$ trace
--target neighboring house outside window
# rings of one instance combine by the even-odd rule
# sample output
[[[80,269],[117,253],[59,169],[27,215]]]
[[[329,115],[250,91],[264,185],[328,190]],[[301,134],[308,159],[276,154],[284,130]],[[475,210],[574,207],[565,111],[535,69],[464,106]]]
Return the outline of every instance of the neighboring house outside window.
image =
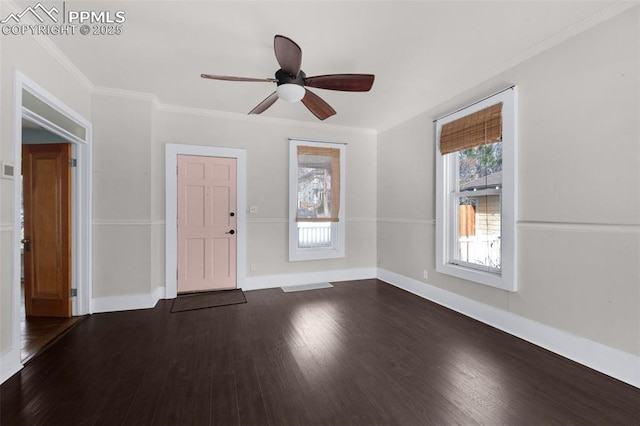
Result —
[[[344,194],[345,174],[344,170],[345,150],[344,144],[290,140],[290,207],[289,230],[289,261],[323,259],[345,257],[344,203]]]
[[[463,262],[468,263],[470,267],[476,266],[480,269],[486,269],[490,271],[499,272],[501,268],[501,203],[502,171],[500,170],[467,182],[459,181],[459,189],[460,197],[455,197],[458,204],[458,229],[455,237],[458,243],[453,258]],[[480,163],[480,174],[486,173],[484,165]]]
[[[436,271],[483,284],[512,291],[517,290],[516,275],[516,155],[517,151],[516,128],[516,88],[512,87],[436,121]]]

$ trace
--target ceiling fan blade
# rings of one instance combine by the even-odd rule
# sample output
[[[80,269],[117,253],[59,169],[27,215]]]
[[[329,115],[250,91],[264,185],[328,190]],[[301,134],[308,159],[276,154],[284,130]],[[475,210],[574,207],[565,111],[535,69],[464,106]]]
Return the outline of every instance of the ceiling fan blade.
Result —
[[[336,114],[336,111],[327,103],[318,96],[309,90],[305,89],[305,95],[302,100],[302,102],[318,119],[323,120],[331,116]]]
[[[275,103],[278,98],[277,92],[275,90],[274,92],[257,105],[256,107],[249,112],[249,114],[259,114],[265,111],[266,110]]]
[[[276,58],[282,70],[289,74],[295,78],[300,72],[302,55],[301,48],[292,40],[287,37],[280,35],[276,35],[274,38],[274,49]]]
[[[305,78],[305,85],[311,87],[331,90],[357,92],[365,92],[370,90],[373,84],[375,76],[370,74],[332,74],[330,75],[324,75],[309,77]]]
[[[227,76],[219,75],[205,74],[201,74],[202,78],[218,80],[233,81],[237,81],[260,82],[277,82],[277,80],[272,78],[249,78],[245,77]]]

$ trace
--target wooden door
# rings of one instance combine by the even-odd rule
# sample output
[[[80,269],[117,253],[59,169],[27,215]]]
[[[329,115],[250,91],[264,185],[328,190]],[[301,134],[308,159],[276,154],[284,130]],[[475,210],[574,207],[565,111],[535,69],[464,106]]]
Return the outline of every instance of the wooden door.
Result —
[[[179,293],[229,289],[236,288],[236,263],[237,231],[236,192],[237,188],[236,175],[236,159],[212,157],[178,155],[178,275],[177,288]]]
[[[23,193],[24,219],[24,252],[25,306],[26,316],[71,317],[72,307],[70,298],[71,280],[71,145],[67,144],[47,144],[45,145],[23,145],[22,152]]]

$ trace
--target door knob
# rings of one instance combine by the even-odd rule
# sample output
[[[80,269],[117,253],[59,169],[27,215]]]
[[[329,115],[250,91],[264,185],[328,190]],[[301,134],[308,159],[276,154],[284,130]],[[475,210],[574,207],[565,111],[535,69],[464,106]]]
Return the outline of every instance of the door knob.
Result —
[[[231,234],[231,235],[235,234],[235,231],[233,230],[231,230],[225,233],[226,234]]]

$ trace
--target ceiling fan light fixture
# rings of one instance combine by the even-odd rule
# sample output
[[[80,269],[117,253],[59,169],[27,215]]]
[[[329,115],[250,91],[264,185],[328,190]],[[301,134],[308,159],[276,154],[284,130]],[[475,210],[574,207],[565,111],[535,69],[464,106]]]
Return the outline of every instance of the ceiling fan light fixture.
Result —
[[[294,83],[286,83],[278,85],[277,90],[278,97],[283,100],[289,102],[297,102],[301,100],[305,95],[305,91],[304,87]]]

